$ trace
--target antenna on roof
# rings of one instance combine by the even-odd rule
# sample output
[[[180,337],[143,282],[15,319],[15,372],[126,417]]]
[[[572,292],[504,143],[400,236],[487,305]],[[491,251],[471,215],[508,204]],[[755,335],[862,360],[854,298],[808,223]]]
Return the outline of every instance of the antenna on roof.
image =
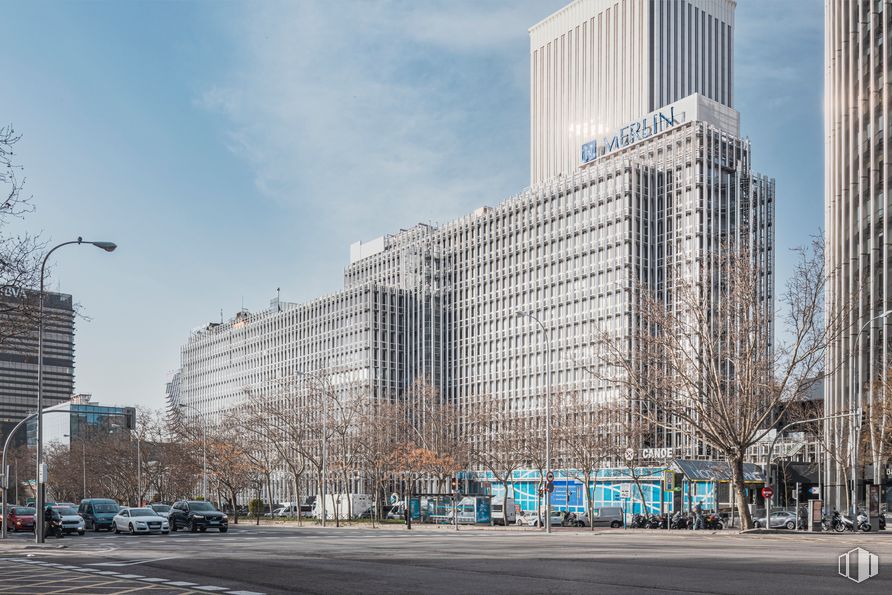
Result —
[[[280,292],[280,287],[277,287],[277,311],[281,312]]]
[[[221,325],[222,325],[224,321],[223,316],[223,308],[221,308],[220,311],[220,321]]]

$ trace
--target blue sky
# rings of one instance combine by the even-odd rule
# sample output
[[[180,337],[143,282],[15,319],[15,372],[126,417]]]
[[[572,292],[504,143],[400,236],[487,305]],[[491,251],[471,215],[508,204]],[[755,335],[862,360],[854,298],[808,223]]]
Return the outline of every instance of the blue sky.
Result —
[[[529,184],[528,27],[564,5],[564,0],[401,2],[3,2],[7,23],[0,62],[4,83],[0,98],[0,123],[12,123],[24,137],[17,151],[38,209],[22,225],[55,241],[83,237],[116,241],[120,249],[111,255],[83,246],[58,251],[50,288],[72,293],[89,319],[78,320],[76,386],[103,403],[162,406],[166,374],[178,366],[179,350],[190,330],[241,308],[263,309],[281,286],[283,300],[300,302],[339,289],[351,242],[370,239],[421,222],[444,222],[517,193]],[[823,4],[820,0],[739,0],[736,19],[735,106],[742,114],[742,132],[753,140],[755,168],[777,178],[778,288],[789,268],[789,249],[804,243],[823,226],[822,106]]]

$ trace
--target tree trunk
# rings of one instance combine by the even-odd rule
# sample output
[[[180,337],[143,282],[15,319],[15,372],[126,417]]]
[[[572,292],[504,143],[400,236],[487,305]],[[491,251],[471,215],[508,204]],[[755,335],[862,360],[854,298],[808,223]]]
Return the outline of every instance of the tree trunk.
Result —
[[[234,515],[234,524],[238,524],[238,515],[237,494],[234,489],[230,489],[230,493],[231,501],[232,506]]]
[[[271,485],[271,473],[266,471],[265,476],[265,481],[268,501],[270,509],[270,513],[272,513],[274,509]]]
[[[735,498],[741,522],[741,529],[744,530],[752,528],[753,524],[752,518],[745,495],[745,488],[743,468],[743,455],[734,455],[729,461],[732,473],[732,481],[735,492]]]
[[[302,526],[301,515],[301,503],[299,487],[299,482],[296,475],[292,472],[293,478],[293,482],[292,487],[294,496],[294,500],[296,508],[296,512],[298,521],[298,526]]]
[[[593,514],[593,500],[590,483],[591,483],[591,473],[585,473],[585,482],[584,486],[587,512],[587,516],[591,531],[594,531]]]

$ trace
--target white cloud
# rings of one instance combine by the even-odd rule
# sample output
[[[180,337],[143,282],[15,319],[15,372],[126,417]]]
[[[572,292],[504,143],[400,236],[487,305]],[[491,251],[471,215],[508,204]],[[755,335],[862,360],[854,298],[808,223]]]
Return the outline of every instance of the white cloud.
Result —
[[[423,220],[446,220],[481,204],[492,204],[521,189],[528,181],[527,146],[515,141],[528,138],[527,79],[516,74],[527,70],[527,28],[548,13],[549,8],[537,3],[502,5],[455,3],[427,6],[386,2],[318,3],[259,4],[259,10],[231,15],[228,27],[239,57],[222,79],[209,86],[195,101],[199,107],[222,116],[228,146],[254,168],[257,188],[281,204],[315,216],[328,216],[366,238]]]

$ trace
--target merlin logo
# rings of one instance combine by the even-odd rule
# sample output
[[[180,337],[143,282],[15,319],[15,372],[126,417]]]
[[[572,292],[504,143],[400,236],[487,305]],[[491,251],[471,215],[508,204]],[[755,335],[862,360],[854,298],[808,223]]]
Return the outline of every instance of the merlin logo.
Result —
[[[878,556],[859,547],[849,551],[844,554],[839,556],[839,574],[857,583],[860,583],[878,574]]]
[[[602,156],[654,135],[685,121],[685,113],[676,114],[676,105],[671,105],[640,120],[623,126],[617,133],[603,138],[601,145],[601,154],[599,155],[597,140],[593,140],[582,145],[581,156],[582,165],[592,162]]]
[[[598,141],[594,140],[582,145],[582,152],[581,159],[583,164],[587,163],[594,160],[598,158],[597,142]]]

